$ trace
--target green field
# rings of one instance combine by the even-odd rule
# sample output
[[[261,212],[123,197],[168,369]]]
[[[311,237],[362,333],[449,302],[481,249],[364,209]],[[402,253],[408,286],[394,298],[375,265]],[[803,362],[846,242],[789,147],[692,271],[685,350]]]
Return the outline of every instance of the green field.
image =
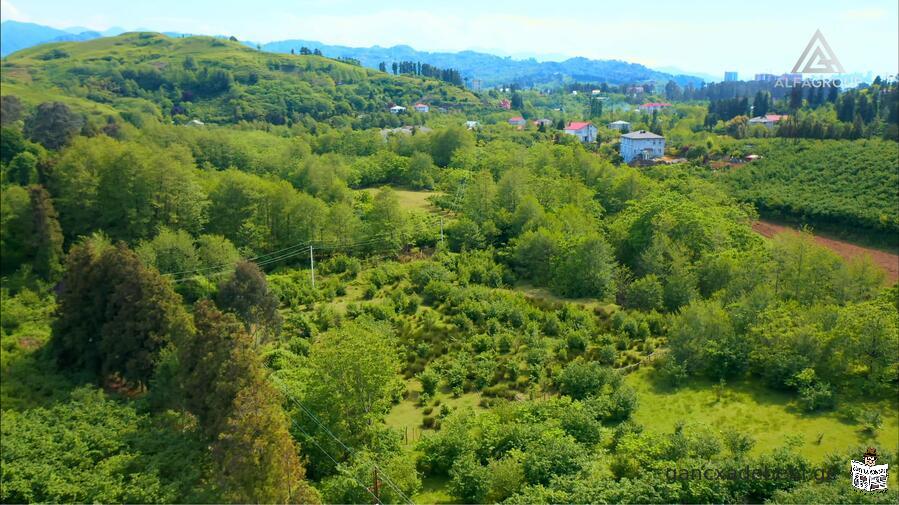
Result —
[[[658,387],[651,379],[652,370],[644,368],[628,376],[625,380],[637,390],[640,401],[634,419],[647,429],[662,432],[671,432],[679,421],[703,423],[721,431],[732,429],[748,432],[757,441],[753,451],[758,455],[784,445],[790,436],[798,435],[802,437],[801,452],[812,461],[821,461],[828,453],[841,452],[861,444],[872,445],[894,453],[899,443],[899,410],[896,403],[883,402],[874,404],[855,402],[850,406],[880,410],[885,421],[874,439],[861,432],[857,424],[844,418],[838,410],[811,414],[801,413],[793,399],[787,394],[774,391],[747,380],[725,385],[725,392],[719,402],[710,381],[693,380],[677,390],[673,391]],[[815,442],[823,434],[820,443]]]
[[[392,187],[397,196],[400,204],[404,209],[433,212],[439,210],[431,203],[430,198],[434,196],[438,196],[442,193],[431,191],[418,191]],[[376,188],[366,188],[361,191],[363,191],[372,195],[372,196],[380,190],[380,187]]]

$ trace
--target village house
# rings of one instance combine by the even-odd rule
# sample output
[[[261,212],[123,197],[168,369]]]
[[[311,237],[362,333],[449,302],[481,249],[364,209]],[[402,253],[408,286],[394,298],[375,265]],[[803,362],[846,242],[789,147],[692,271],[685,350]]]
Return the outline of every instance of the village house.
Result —
[[[638,107],[641,112],[648,112],[650,113],[656,111],[660,111],[664,109],[673,106],[669,103],[665,103],[649,102],[651,103],[646,103]]]
[[[517,116],[508,119],[508,124],[513,125],[511,126],[523,127],[526,125],[526,121],[523,117],[519,116]]]
[[[465,124],[466,128],[470,130],[478,128],[480,125],[479,121],[469,120],[465,122]]]
[[[414,106],[414,110],[417,112],[424,113],[428,113],[429,111],[429,106],[426,104],[420,103],[416,103]]]
[[[624,132],[628,132],[631,126],[629,122],[621,120],[617,120],[608,124],[608,128]]]
[[[406,111],[406,107],[401,106],[397,105],[394,105],[389,109],[392,114],[398,114],[402,113]]]
[[[767,114],[764,116],[760,116],[752,118],[748,120],[748,124],[751,128],[751,126],[759,125],[764,126],[769,130],[774,128],[776,124],[783,120],[789,117],[785,115],[771,114]]]
[[[550,128],[553,126],[553,122],[551,119],[541,118],[543,119],[538,119],[534,121],[533,122],[534,126],[538,127],[542,126],[545,128]]]
[[[660,157],[664,155],[665,141],[665,137],[643,130],[624,134],[621,136],[620,149],[620,154],[625,163],[630,163],[635,160],[649,160]]]
[[[642,95],[645,91],[643,86],[630,86],[626,88],[626,94],[631,96],[635,96]]]
[[[565,133],[577,136],[581,142],[594,142],[596,139],[597,129],[591,122],[570,122],[564,129]]]

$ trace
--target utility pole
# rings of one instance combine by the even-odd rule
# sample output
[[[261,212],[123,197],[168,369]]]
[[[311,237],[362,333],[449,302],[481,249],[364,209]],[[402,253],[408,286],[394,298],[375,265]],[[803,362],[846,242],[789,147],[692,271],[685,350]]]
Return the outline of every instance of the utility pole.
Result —
[[[315,287],[314,263],[313,251],[313,248],[311,244],[310,244],[309,248],[310,262],[311,279],[311,283],[313,290]]]
[[[381,503],[380,498],[380,486],[381,482],[378,475],[378,469],[376,466],[373,471],[373,495],[374,500],[372,504],[377,505]]]
[[[443,242],[444,238],[444,230],[443,221],[443,217],[441,214],[440,219],[440,242]]]

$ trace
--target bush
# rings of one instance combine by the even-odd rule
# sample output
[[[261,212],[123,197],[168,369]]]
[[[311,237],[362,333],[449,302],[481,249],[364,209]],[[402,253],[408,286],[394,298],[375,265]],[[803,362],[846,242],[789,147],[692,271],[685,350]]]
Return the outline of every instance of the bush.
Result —
[[[476,459],[473,454],[468,454],[464,455],[455,462],[450,472],[451,480],[449,484],[449,490],[452,495],[460,500],[461,503],[483,503],[487,494],[491,475],[489,469],[481,465]]]
[[[566,366],[558,380],[560,393],[569,396],[574,399],[581,399],[596,395],[602,392],[603,386],[612,382],[615,371],[594,362],[585,363],[581,361],[575,361]]]
[[[664,292],[663,287],[657,276],[652,273],[633,282],[628,288],[625,307],[646,311],[662,309]]]
[[[580,470],[585,453],[584,449],[571,436],[558,431],[550,431],[542,434],[539,438],[529,445],[523,459],[523,471],[528,482],[534,484],[547,484],[556,476],[573,474]]]

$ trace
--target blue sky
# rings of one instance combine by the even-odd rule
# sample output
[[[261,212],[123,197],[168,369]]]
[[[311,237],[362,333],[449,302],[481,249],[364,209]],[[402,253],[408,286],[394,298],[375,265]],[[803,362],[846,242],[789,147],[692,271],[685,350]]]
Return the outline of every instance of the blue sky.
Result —
[[[899,3],[895,0],[814,1],[802,0],[754,0],[750,2],[715,0],[564,1],[448,0],[444,1],[280,0],[227,1],[221,0],[2,0],[2,19],[16,19],[58,27],[81,26],[101,30],[114,26],[194,33],[234,35],[244,40],[265,41],[299,38],[355,46],[406,44],[421,50],[480,50],[519,57],[531,55],[551,59],[574,56],[632,61],[655,67],[670,67],[719,75],[725,70],[738,70],[743,77],[756,72],[789,72],[815,30],[820,29],[847,71],[896,72],[899,55]]]

